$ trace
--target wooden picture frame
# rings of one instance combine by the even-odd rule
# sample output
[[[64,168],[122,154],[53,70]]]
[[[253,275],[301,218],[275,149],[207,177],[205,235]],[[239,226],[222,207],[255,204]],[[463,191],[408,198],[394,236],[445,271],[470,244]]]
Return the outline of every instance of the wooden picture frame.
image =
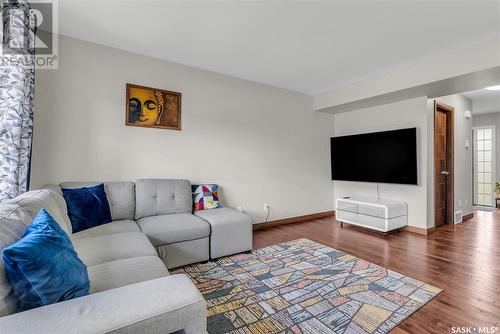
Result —
[[[126,86],[126,95],[125,116],[126,126],[133,126],[176,130],[181,130],[181,93],[127,83]]]

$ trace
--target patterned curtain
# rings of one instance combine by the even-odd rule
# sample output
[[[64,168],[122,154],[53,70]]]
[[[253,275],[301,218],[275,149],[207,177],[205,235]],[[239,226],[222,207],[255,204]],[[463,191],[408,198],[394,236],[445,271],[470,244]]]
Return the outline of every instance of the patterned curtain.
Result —
[[[34,34],[36,25],[34,15],[31,16],[29,2],[22,0],[0,0],[0,6],[2,21],[2,30],[0,34],[2,42],[2,49],[0,49],[0,194],[0,200],[12,198],[27,190],[29,186],[29,180],[34,107],[33,103],[34,93],[35,65]]]

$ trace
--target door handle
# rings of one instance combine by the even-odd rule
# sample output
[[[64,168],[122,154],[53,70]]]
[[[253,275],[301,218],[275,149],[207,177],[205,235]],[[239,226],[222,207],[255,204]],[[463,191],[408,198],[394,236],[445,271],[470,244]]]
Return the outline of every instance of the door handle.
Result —
[[[450,173],[449,171],[441,171],[441,174],[444,175],[448,176]]]

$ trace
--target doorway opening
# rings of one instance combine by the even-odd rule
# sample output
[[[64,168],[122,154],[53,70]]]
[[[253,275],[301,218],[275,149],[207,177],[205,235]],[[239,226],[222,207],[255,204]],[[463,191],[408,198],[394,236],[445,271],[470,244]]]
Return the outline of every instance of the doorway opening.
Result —
[[[434,101],[434,167],[435,217],[435,227],[445,224],[454,224],[454,108],[445,104]]]

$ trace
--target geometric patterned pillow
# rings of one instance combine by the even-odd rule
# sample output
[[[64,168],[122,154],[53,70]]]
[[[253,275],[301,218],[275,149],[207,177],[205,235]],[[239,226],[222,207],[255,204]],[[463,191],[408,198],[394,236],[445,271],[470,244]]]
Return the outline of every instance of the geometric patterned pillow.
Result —
[[[214,184],[203,184],[199,185],[193,184],[192,187],[194,210],[195,211],[219,208],[221,207],[218,196],[218,185]]]

